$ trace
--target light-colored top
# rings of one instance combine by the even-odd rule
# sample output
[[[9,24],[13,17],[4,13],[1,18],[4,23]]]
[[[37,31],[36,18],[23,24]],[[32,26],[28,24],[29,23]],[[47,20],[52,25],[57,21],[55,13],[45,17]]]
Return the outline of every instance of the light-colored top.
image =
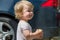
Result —
[[[17,40],[26,40],[26,39],[23,34],[23,30],[27,30],[26,29],[30,31],[31,33],[32,31],[32,29],[29,23],[23,20],[20,20],[18,24],[17,31]]]

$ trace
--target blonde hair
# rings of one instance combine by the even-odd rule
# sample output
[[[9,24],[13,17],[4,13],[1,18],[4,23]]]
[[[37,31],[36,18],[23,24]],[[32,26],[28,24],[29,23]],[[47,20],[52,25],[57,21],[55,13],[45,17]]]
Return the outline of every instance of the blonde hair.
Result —
[[[22,12],[24,5],[27,5],[31,7],[31,8],[35,8],[34,7],[31,2],[24,0],[26,1],[20,1],[16,3],[14,7],[15,15],[16,18],[19,19],[21,18],[23,13]]]

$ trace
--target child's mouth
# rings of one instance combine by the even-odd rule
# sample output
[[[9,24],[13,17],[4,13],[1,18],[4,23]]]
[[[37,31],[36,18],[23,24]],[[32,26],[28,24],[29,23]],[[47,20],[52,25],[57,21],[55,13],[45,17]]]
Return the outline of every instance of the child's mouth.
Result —
[[[31,18],[32,16],[33,15],[29,15],[28,18]]]

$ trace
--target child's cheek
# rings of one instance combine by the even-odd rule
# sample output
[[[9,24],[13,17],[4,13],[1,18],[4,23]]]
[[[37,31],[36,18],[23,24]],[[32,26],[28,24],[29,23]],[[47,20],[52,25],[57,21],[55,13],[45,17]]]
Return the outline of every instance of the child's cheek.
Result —
[[[24,16],[28,16],[29,14],[30,13],[25,13]]]

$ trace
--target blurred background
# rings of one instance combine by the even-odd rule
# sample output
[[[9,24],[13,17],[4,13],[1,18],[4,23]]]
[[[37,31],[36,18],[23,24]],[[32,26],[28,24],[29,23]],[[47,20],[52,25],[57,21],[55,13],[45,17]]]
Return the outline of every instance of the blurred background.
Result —
[[[34,15],[33,19],[28,22],[31,24],[33,31],[34,32],[37,28],[42,29],[43,29],[44,35],[44,36],[43,40],[60,40],[60,0],[26,0],[29,1],[34,5]],[[18,21],[19,20],[15,19],[14,10],[14,6],[16,2],[21,1],[19,0],[0,0],[0,40],[16,40],[16,30]],[[37,40],[37,39],[36,38],[36,40]]]

